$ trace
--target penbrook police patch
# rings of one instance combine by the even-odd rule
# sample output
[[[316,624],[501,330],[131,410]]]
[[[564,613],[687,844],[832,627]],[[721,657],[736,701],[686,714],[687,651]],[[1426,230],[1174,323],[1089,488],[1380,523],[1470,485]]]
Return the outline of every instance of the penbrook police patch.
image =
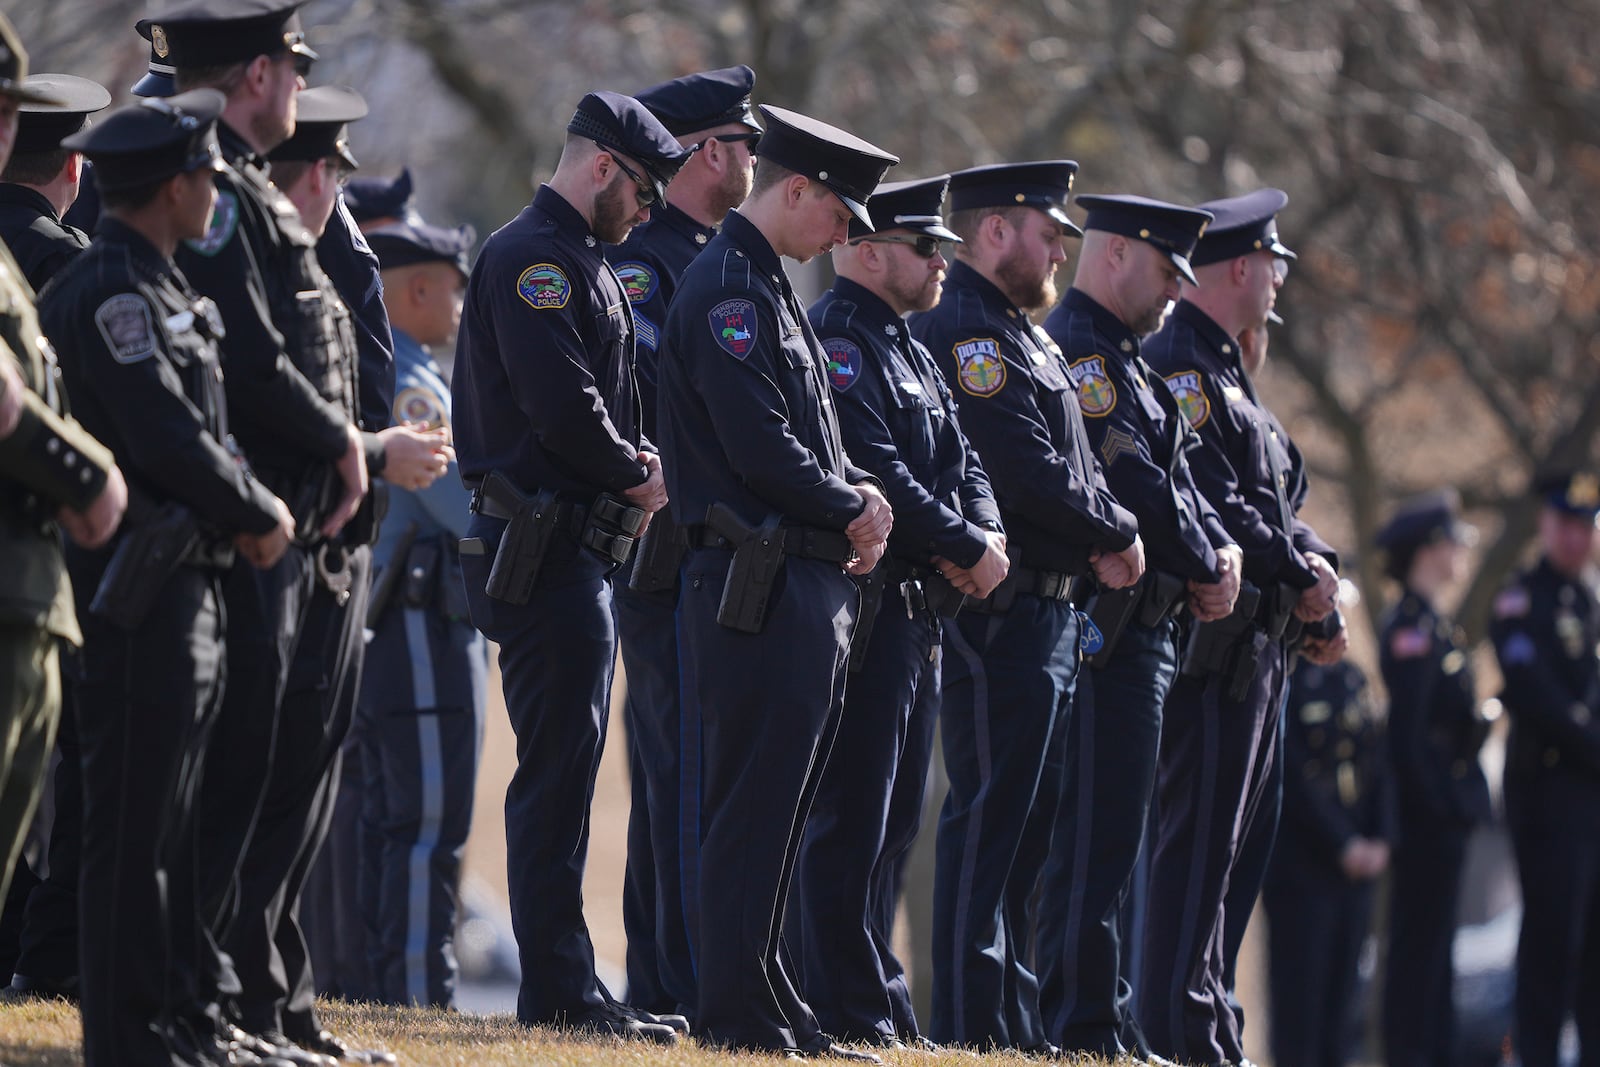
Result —
[[[636,305],[647,301],[655,292],[658,286],[656,275],[646,264],[636,261],[626,261],[615,266],[615,272],[622,284],[629,302]]]
[[[1209,401],[1202,387],[1199,373],[1195,371],[1182,371],[1167,377],[1165,380],[1180,410],[1192,427],[1197,429],[1204,425],[1210,414]]]
[[[141,297],[130,292],[113,296],[101,304],[95,313],[96,325],[111,355],[116,362],[124,364],[138,363],[156,353],[156,334],[148,303]]]
[[[520,276],[517,283],[517,292],[523,300],[536,309],[560,309],[566,306],[572,290],[570,281],[557,265],[542,263],[528,267]]]
[[[860,376],[863,366],[863,359],[860,347],[843,338],[828,338],[821,343],[827,358],[827,371],[830,382],[834,390],[841,393],[848,391],[856,382]]]
[[[213,212],[206,233],[202,238],[184,242],[194,251],[205,256],[214,256],[227,245],[236,230],[239,219],[239,208],[235,193],[219,190]]]
[[[1076,390],[1080,409],[1084,416],[1099,417],[1106,415],[1115,407],[1117,396],[1114,384],[1106,374],[1103,357],[1096,355],[1080,360],[1069,365],[1068,374]]]
[[[431,390],[420,387],[407,387],[396,395],[393,407],[394,421],[398,424],[408,423],[424,425],[429,430],[450,424],[442,400]]]
[[[746,299],[731,299],[718,304],[710,310],[708,317],[713,336],[720,347],[742,362],[753,350],[758,320],[754,303]]]
[[[997,342],[991,338],[975,338],[957,343],[953,348],[958,372],[958,381],[964,391],[977,397],[988,397],[997,394],[1005,384],[1006,370]]]

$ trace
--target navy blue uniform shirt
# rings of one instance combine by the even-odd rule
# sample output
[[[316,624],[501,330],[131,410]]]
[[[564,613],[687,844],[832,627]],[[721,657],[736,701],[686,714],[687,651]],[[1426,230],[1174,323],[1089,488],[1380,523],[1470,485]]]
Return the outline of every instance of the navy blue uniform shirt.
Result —
[[[1394,837],[1393,778],[1387,755],[1385,731],[1366,677],[1359,667],[1345,659],[1325,668],[1302,658],[1291,678],[1286,707],[1285,732],[1284,831],[1307,851],[1323,859],[1327,873],[1339,872],[1343,851],[1354,837],[1387,841]]]
[[[1202,584],[1218,581],[1216,549],[1233,543],[1215,510],[1194,485],[1185,453],[1198,443],[1163,380],[1151,376],[1140,355],[1140,340],[1122,321],[1081,290],[1071,288],[1043,326],[1063,351],[1089,438],[1099,458],[1106,481],[1117,500],[1137,516],[1149,566]]]
[[[992,283],[969,265],[957,260],[947,277],[940,305],[910,318],[911,333],[930,350],[958,403],[962,427],[986,464],[1011,544],[1021,549],[1024,564],[1040,568],[1085,573],[1092,550],[1126,550],[1138,532],[1137,520],[1112,497],[1088,441],[1078,403],[1058,346]]]
[[[48,199],[35,189],[14,183],[0,183],[0,239],[5,242],[30,285],[38,293],[48,280],[76,255],[88,247],[90,237],[82,231],[61,221]]]
[[[644,483],[648,474],[638,455],[642,441],[633,370],[634,336],[627,297],[587,222],[573,206],[549,186],[541,186],[530,205],[486,241],[467,285],[452,385],[457,455],[463,482],[474,488],[489,471],[500,471],[525,492],[549,489],[587,499],[602,491],[617,493]]]
[[[318,261],[351,312],[358,358],[358,425],[363,429],[376,432],[390,425],[390,412],[394,399],[396,374],[393,337],[383,298],[383,285],[378,261],[349,212],[341,192],[317,248]]]
[[[1494,603],[1491,633],[1506,684],[1500,697],[1513,718],[1507,771],[1538,775],[1559,767],[1593,779],[1600,775],[1600,614],[1595,574],[1591,571],[1576,579],[1564,577],[1543,560],[1500,593]]]
[[[1180,300],[1161,329],[1144,341],[1144,357],[1156,373],[1162,376],[1189,422],[1200,434],[1201,446],[1189,455],[1195,484],[1220,515],[1227,532],[1244,551],[1244,578],[1261,585],[1281,581],[1301,590],[1317,584],[1303,553],[1316,552],[1337,569],[1337,554],[1295,515],[1307,493],[1303,459],[1273,415],[1260,403],[1241,364],[1238,343],[1197,306]]]
[[[719,234],[685,271],[669,312],[659,356],[658,420],[668,492],[674,519],[681,525],[703,523],[710,504],[722,501],[750,525],[760,525],[773,511],[803,525],[842,531],[865,507],[853,484],[871,478],[867,472],[850,465],[845,455],[818,344],[794,294],[779,257],[759,229],[736,211],[729,211]]]
[[[657,399],[657,354],[668,308],[684,271],[717,233],[716,227],[702,225],[668,202],[652,206],[650,220],[634,229],[622,244],[607,247],[607,255],[622,283],[632,308],[636,333],[636,372],[646,437],[654,439]]]
[[[896,519],[888,544],[891,554],[922,564],[936,554],[968,569],[979,561],[988,546],[981,523],[1001,524],[988,478],[957,423],[954,402],[925,348],[911,337],[907,326],[878,295],[850,279],[841,278],[809,309],[809,318],[823,348],[845,448],[852,460],[874,475],[883,485]]]

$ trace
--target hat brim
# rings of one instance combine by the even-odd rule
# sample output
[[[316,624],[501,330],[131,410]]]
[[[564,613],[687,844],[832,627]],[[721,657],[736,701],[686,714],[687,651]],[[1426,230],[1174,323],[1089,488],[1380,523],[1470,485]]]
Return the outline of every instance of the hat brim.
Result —
[[[29,87],[16,79],[0,80],[0,95],[7,96],[21,103],[30,103],[54,106],[67,106],[67,101],[59,97]]]
[[[866,205],[830,187],[831,190],[851,212],[855,218],[870,229],[876,229]]]
[[[347,144],[339,144],[336,149],[336,155],[353,170],[359,170],[360,164],[350,149]]]
[[[1055,205],[1042,209],[1050,218],[1063,226],[1067,231],[1069,236],[1082,237],[1084,232],[1066,213],[1064,209]]]
[[[1474,525],[1458,519],[1453,522],[1446,531],[1446,539],[1452,543],[1466,547],[1471,547],[1477,544],[1479,539],[1479,529]]]
[[[1189,261],[1186,257],[1176,252],[1168,252],[1171,261],[1183,278],[1192,285],[1198,288],[1200,285]]]
[[[146,98],[163,98],[175,95],[175,79],[170,75],[148,72],[130,88],[129,92],[133,95]]]
[[[1266,317],[1268,323],[1279,325],[1284,325],[1284,319],[1274,310],[1269,310]]]
[[[1292,261],[1298,259],[1297,254],[1275,239],[1271,244],[1267,246],[1267,250],[1271,252],[1276,256]]]

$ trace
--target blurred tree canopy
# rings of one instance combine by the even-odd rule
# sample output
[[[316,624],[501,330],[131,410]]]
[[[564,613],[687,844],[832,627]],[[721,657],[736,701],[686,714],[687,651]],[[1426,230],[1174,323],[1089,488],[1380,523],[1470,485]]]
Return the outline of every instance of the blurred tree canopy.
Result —
[[[1191,203],[1274,184],[1292,196],[1279,228],[1300,257],[1283,292],[1263,389],[1314,463],[1314,520],[1351,554],[1372,617],[1383,608],[1371,535],[1397,496],[1456,483],[1486,531],[1481,570],[1462,611],[1470,632],[1480,634],[1489,599],[1523,554],[1535,524],[1534,471],[1594,461],[1600,426],[1600,70],[1600,19],[1580,0],[1161,0],[1015,0],[999,5],[971,0],[312,0],[301,14],[322,59],[311,81],[355,84],[373,104],[351,141],[370,171],[415,170],[425,214],[491,229],[513,215],[558,156],[564,124],[581,93],[597,87],[632,91],[680,73],[743,62],[758,70],[757,96],[840,124],[903,156],[895,179],[993,161],[1064,157],[1080,161],[1080,190],[1137,192]],[[122,0],[59,0],[10,13],[40,69],[94,76],[121,94],[148,57],[131,24],[160,6]]]

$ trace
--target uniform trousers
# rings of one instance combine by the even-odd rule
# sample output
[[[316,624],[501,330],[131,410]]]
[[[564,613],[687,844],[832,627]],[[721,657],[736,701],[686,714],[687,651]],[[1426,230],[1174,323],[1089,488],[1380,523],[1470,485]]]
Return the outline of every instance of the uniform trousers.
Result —
[[[1470,828],[1453,820],[1442,820],[1407,802],[1403,792],[1399,806],[1398,837],[1393,850],[1389,948],[1385,987],[1384,1022],[1386,1061],[1395,1067],[1443,1067],[1456,1063],[1452,955],[1462,874]]]

